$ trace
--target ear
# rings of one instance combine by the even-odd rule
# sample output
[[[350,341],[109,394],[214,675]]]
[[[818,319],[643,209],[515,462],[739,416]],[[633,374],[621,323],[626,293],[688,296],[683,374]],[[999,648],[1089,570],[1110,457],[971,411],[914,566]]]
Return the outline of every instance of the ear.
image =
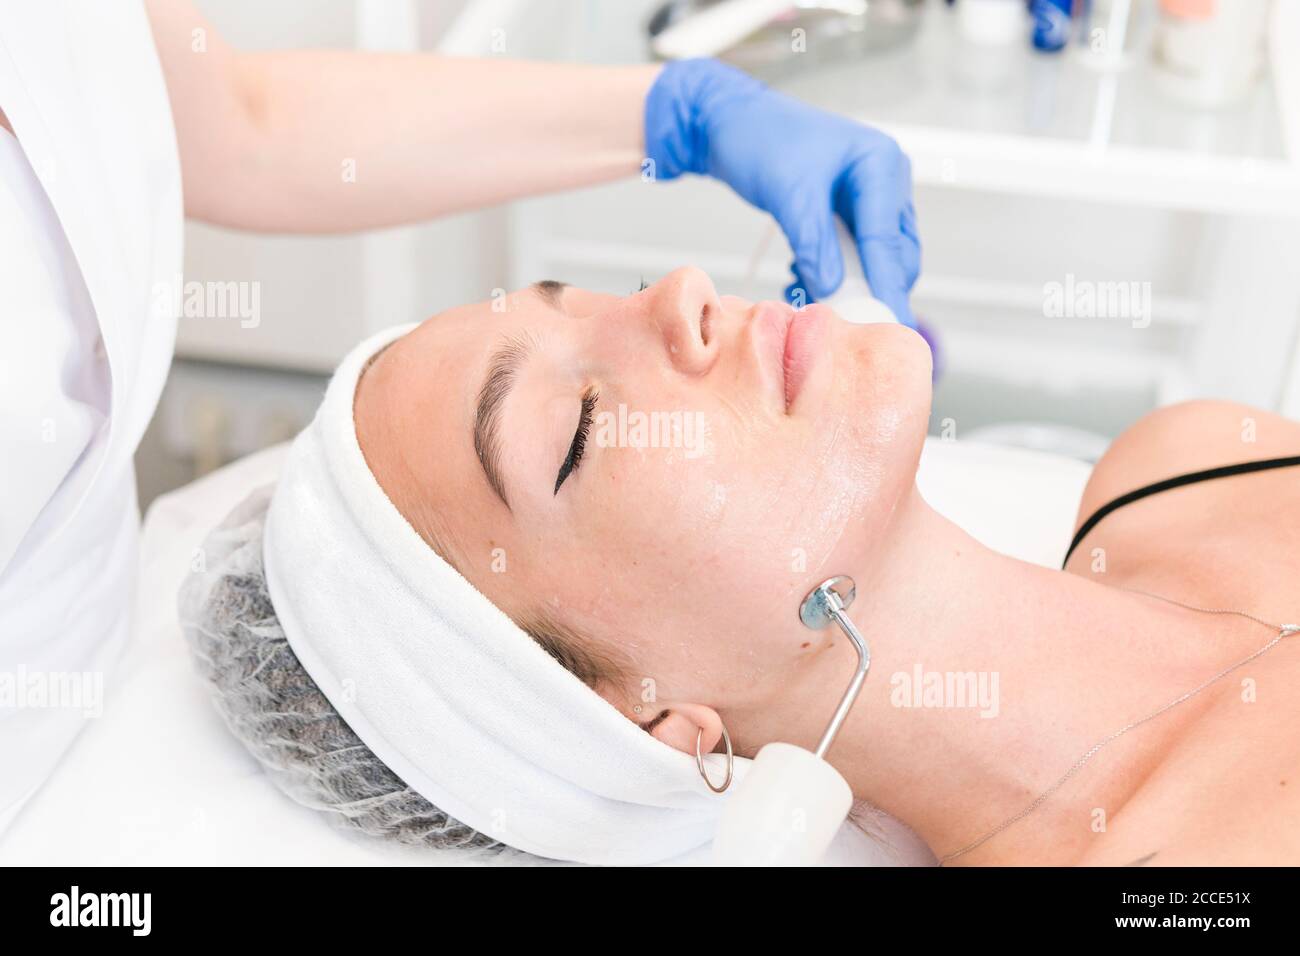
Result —
[[[695,755],[698,740],[701,753],[711,753],[722,739],[722,722],[716,711],[706,705],[660,701],[655,704],[655,713],[647,720],[641,715],[641,722],[657,740],[689,755]]]

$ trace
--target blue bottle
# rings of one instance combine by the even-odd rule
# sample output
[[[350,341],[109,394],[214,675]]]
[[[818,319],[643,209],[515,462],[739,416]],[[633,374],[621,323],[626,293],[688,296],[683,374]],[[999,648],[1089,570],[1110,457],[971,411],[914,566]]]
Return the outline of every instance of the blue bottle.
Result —
[[[1075,0],[1031,0],[1030,9],[1033,16],[1033,29],[1032,40],[1034,48],[1046,52],[1056,52],[1062,50],[1069,41],[1071,32],[1071,12]]]

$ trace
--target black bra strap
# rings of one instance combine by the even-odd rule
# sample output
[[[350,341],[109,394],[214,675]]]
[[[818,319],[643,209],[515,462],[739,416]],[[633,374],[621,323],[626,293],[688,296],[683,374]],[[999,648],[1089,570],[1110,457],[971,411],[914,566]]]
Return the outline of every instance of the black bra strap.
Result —
[[[1209,480],[1272,469],[1300,465],[1300,456],[1287,457],[1240,463],[1186,474],[1147,485],[1118,497],[1096,511],[1083,524],[1073,538],[1062,565],[1066,565],[1075,549],[1103,518],[1122,507],[1145,497],[1183,486]]]

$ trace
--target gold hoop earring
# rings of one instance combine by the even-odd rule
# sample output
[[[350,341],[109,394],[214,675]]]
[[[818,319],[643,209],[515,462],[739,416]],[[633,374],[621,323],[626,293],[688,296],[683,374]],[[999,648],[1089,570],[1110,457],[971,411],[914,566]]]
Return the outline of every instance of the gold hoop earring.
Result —
[[[734,767],[734,758],[731,740],[724,725],[721,730],[726,752],[726,774],[721,786],[715,786],[709,778],[704,766],[702,750],[702,741],[703,727],[698,731],[696,748],[697,767],[708,788],[715,793],[721,793],[726,791],[732,783]]]

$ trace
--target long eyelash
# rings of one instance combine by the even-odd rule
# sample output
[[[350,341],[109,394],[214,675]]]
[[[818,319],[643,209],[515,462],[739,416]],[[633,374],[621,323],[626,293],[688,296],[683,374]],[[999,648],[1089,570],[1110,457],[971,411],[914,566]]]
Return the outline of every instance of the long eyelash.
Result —
[[[566,479],[579,465],[583,457],[589,433],[594,420],[594,412],[599,396],[596,391],[590,391],[583,395],[580,421],[565,459],[560,468],[555,485],[553,495],[557,495],[561,486]]]

